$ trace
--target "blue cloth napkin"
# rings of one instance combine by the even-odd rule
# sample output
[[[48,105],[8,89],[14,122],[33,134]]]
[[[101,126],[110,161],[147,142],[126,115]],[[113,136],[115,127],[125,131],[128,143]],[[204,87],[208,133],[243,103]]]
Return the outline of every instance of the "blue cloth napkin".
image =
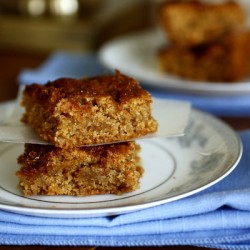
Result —
[[[68,53],[59,51],[51,55],[42,66],[35,70],[25,70],[20,74],[18,79],[20,84],[29,84],[34,82],[42,84],[45,83],[49,80],[54,80],[60,77],[73,77],[80,78],[86,76],[93,76],[95,75],[108,73],[110,72],[100,64],[96,55],[89,53]],[[191,103],[193,107],[216,115],[225,116],[246,116],[250,117],[250,95],[238,96],[212,96],[189,94],[169,91],[158,90],[145,85],[144,88],[148,90],[152,95],[156,97],[187,101]]]
[[[174,245],[188,245],[208,247],[222,249],[250,249],[250,144],[250,131],[241,131],[240,135],[243,144],[244,152],[239,164],[234,171],[218,183],[207,189],[201,192],[183,199],[139,211],[111,217],[82,218],[72,219],[39,217],[12,213],[6,211],[0,210],[0,244],[12,244],[29,245],[33,244],[46,245],[68,245],[77,246],[81,245],[116,246],[151,246]]]
[[[36,83],[43,84],[50,80],[51,81],[61,77],[69,77],[78,78],[92,76],[98,74],[109,73],[104,68],[99,62],[97,57],[91,53],[70,53],[58,51],[50,55],[44,63],[37,69],[27,69],[21,72],[18,78],[18,82],[21,84],[27,84]]]

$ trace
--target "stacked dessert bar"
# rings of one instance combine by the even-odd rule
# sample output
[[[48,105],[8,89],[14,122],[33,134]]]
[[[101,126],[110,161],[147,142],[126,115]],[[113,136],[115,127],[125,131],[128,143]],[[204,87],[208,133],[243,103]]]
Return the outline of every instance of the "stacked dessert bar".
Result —
[[[168,1],[163,3],[159,8],[160,23],[169,42],[157,51],[157,60],[161,71],[192,80],[216,82],[235,82],[244,78],[250,74],[250,64],[249,60],[250,50],[249,44],[250,40],[250,31],[246,27],[246,19],[244,10],[239,3],[233,1],[212,3],[192,0],[193,1]]]
[[[114,76],[108,75],[82,79],[76,79],[62,78],[43,85],[35,84],[27,85],[24,90],[22,104],[25,108],[25,112],[22,118],[23,122],[31,126],[49,145],[26,144],[24,152],[18,159],[18,163],[22,166],[16,174],[20,181],[20,186],[25,195],[72,195],[83,196],[97,194],[121,194],[137,189],[144,170],[140,165],[139,146],[136,142],[136,138],[157,131],[157,123],[151,115],[151,106],[152,100],[150,94],[141,87],[136,80],[117,72]]]

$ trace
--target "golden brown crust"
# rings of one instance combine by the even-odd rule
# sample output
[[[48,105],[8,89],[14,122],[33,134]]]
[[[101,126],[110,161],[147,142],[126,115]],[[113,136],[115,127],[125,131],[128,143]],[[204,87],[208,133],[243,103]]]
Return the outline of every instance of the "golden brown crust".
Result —
[[[167,35],[170,42],[180,47],[191,47],[210,42],[220,37],[229,32],[236,30],[244,24],[245,18],[245,14],[242,8],[238,3],[231,1],[220,3],[206,3],[198,1],[169,1],[171,2],[166,2],[160,6],[159,10],[160,22]]]
[[[126,102],[133,98],[144,98],[150,101],[150,97],[149,93],[144,90],[140,87],[139,82],[132,78],[125,76],[118,72],[117,71],[115,76],[107,75],[81,79],[63,78],[58,79],[53,82],[49,82],[45,85],[41,85],[37,84],[27,85],[24,92],[25,95],[36,97],[38,102],[43,103],[43,105],[52,107],[56,105],[58,102],[64,98],[72,99],[75,98],[79,101],[78,99],[89,98],[99,98],[109,96],[116,102],[121,105]]]
[[[138,157],[139,146],[134,142],[127,142],[108,145],[91,147],[64,149],[58,148],[51,145],[42,145],[26,144],[24,153],[18,158],[18,162],[21,166],[20,170],[16,173],[20,180],[20,186],[25,195],[74,195],[81,196],[97,194],[120,194],[132,191],[139,187],[139,181],[143,173],[143,169],[139,165],[139,155]]]
[[[24,115],[22,121],[32,126],[42,138],[54,144],[59,147],[71,147],[94,144],[112,143],[118,141],[129,140],[157,131],[157,122],[151,117],[151,97],[149,93],[141,88],[138,82],[134,79],[116,72],[115,76],[104,76],[82,79],[81,80],[64,78],[42,85],[34,84],[26,86],[23,95],[23,101],[22,103],[26,110]]]
[[[190,48],[183,48],[172,46],[161,48],[157,53],[157,58],[160,69],[165,72],[183,77],[188,79],[197,80],[203,80],[213,82],[235,82],[240,80],[250,74],[250,65],[249,61],[250,51],[249,45],[250,39],[250,31],[245,31],[236,32],[226,35],[221,39],[207,45]]]

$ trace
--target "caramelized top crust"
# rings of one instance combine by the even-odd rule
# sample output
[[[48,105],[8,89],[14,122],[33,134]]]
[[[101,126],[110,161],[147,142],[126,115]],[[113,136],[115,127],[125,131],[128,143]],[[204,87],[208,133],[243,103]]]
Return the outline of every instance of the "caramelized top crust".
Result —
[[[107,75],[81,79],[61,78],[43,85],[35,84],[27,85],[24,91],[24,95],[30,96],[31,98],[35,98],[39,103],[43,103],[43,105],[54,105],[64,98],[74,99],[75,98],[83,98],[81,97],[89,98],[93,97],[96,98],[108,96],[112,98],[116,103],[122,103],[128,101],[132,98],[136,98],[138,97],[147,99],[151,99],[150,95],[148,92],[141,88],[138,81],[132,78],[126,76],[117,71],[114,76]]]

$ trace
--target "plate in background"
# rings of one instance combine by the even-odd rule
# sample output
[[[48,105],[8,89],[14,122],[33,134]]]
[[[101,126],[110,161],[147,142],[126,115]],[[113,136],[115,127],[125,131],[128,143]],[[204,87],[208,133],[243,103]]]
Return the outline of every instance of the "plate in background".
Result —
[[[223,83],[214,83],[188,80],[168,74],[160,72],[157,67],[156,56],[156,51],[161,45],[166,43],[163,35],[160,30],[150,30],[150,31],[127,35],[122,37],[117,38],[109,42],[102,47],[99,52],[99,56],[100,60],[104,66],[112,70],[117,69],[126,74],[136,78],[146,85],[153,87],[159,87],[167,90],[171,90],[175,91],[209,95],[241,95],[250,94],[250,78],[245,79],[241,82],[230,84],[222,82]]]

